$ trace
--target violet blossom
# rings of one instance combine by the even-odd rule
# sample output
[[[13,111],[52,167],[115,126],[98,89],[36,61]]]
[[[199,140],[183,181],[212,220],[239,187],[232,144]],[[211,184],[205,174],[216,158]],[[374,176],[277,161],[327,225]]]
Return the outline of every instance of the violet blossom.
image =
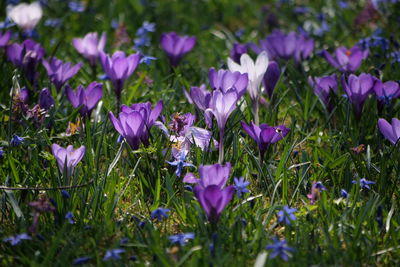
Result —
[[[400,137],[400,120],[396,118],[392,118],[391,125],[389,122],[382,118],[381,117],[378,121],[378,126],[380,131],[385,138],[390,141],[393,145],[397,144],[398,141]]]
[[[361,65],[362,61],[368,57],[368,50],[364,50],[356,45],[349,49],[342,46],[337,48],[335,51],[335,58],[329,53],[325,50],[323,51],[323,55],[330,64],[337,69],[342,72],[355,72]]]
[[[193,37],[187,36],[180,36],[173,32],[168,33],[163,33],[161,36],[161,45],[163,49],[166,53],[169,59],[171,65],[175,67],[179,64],[184,55],[192,50],[196,43],[196,37],[192,36]]]
[[[55,86],[58,92],[59,92],[64,84],[70,79],[77,74],[77,73],[80,69],[83,63],[79,63],[73,66],[71,62],[68,62],[64,63],[64,62],[54,57],[53,57],[48,60],[43,60],[43,64],[47,71],[49,77],[51,81]]]
[[[79,85],[75,93],[70,86],[66,86],[66,94],[69,101],[75,109],[80,107],[80,112],[81,116],[85,116],[89,115],[93,108],[95,107],[102,97],[102,89],[103,85],[101,83],[91,82],[86,89],[81,85]]]
[[[82,146],[76,149],[74,149],[72,145],[70,145],[65,148],[62,147],[57,144],[52,144],[51,148],[52,150],[52,154],[53,154],[57,161],[58,166],[61,173],[65,173],[69,178],[74,172],[74,170],[76,166],[82,159],[84,155],[86,150],[85,146]]]
[[[313,88],[314,93],[321,101],[324,105],[326,109],[330,112],[334,109],[333,104],[331,101],[330,96],[332,93],[336,94],[338,93],[338,89],[337,78],[336,74],[332,74],[332,75],[320,77],[314,77],[316,78],[309,77],[308,81],[310,86]]]
[[[91,66],[95,66],[100,54],[104,49],[106,44],[106,36],[105,32],[103,32],[99,40],[98,33],[96,32],[92,32],[94,33],[90,33],[86,34],[83,38],[75,38],[71,41],[75,49],[85,58],[89,60]]]

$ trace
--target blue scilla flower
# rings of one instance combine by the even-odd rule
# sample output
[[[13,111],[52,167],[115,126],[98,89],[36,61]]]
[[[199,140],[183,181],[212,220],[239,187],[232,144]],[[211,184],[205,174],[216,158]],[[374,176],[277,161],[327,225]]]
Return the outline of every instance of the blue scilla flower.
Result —
[[[69,224],[74,224],[75,222],[73,218],[73,216],[72,212],[69,211],[69,213],[68,211],[65,217],[65,219],[67,219]]]
[[[4,157],[4,152],[3,147],[0,147],[0,159]]]
[[[154,220],[155,218],[159,221],[162,221],[163,218],[168,218],[168,214],[170,211],[169,209],[163,208],[157,208],[157,209],[151,212],[151,220]]]
[[[340,194],[342,198],[346,198],[350,195],[349,194],[345,189],[341,189],[341,190]]]
[[[182,233],[180,234],[172,235],[168,237],[168,238],[172,244],[179,244],[180,246],[184,246],[190,239],[194,239],[195,235],[194,233]]]
[[[11,236],[3,239],[3,242],[7,242],[14,246],[18,245],[22,240],[30,240],[32,239],[28,234],[24,233],[14,236]]]
[[[185,167],[195,167],[193,164],[185,162],[188,152],[187,150],[183,150],[179,152],[178,152],[176,156],[175,157],[176,160],[172,162],[168,161],[166,162],[169,164],[177,167],[176,172],[175,172],[178,177],[180,177],[182,172],[182,169]]]
[[[88,256],[85,256],[81,257],[74,259],[73,264],[74,265],[80,265],[88,263],[91,259],[92,258]]]
[[[4,21],[0,22],[0,29],[7,29],[12,27],[15,26],[15,23],[14,23],[8,18],[7,17]]]
[[[375,182],[373,181],[369,181],[364,178],[362,178],[358,181],[354,180],[352,182],[353,184],[357,184],[357,183],[359,184],[361,189],[369,189],[367,190],[371,189],[369,185],[375,184]]]
[[[247,186],[251,183],[249,181],[245,181],[243,177],[237,178],[235,176],[234,181],[235,185],[233,186],[235,187],[238,198],[241,198],[242,196],[242,194],[250,192],[248,188],[247,190]]]
[[[272,250],[271,255],[270,253],[270,258],[274,258],[278,256],[280,256],[282,260],[287,261],[288,261],[291,252],[295,252],[295,249],[288,246],[286,240],[280,240],[276,237],[272,239],[274,243],[266,246],[265,248],[268,250]]]
[[[69,9],[73,12],[80,13],[82,13],[85,9],[84,3],[80,1],[72,1],[68,3],[68,5]]]
[[[117,260],[121,259],[121,258],[120,254],[125,252],[125,249],[116,248],[118,249],[107,250],[105,256],[103,257],[103,261],[113,260]]]
[[[11,142],[11,146],[17,146],[21,145],[24,141],[24,138],[20,137],[16,135],[15,134],[12,138]]]
[[[294,213],[298,210],[295,208],[290,208],[286,205],[284,208],[277,213],[278,219],[278,223],[282,223],[282,222],[287,225],[291,225],[291,222],[296,220],[296,216],[292,213]]]
[[[140,63],[145,63],[146,65],[150,65],[152,61],[157,60],[157,58],[150,56],[145,56],[147,55],[143,56],[140,60]]]
[[[155,23],[151,23],[147,21],[144,21],[142,25],[137,31],[136,35],[140,36],[145,35],[146,35],[150,32],[155,32]]]

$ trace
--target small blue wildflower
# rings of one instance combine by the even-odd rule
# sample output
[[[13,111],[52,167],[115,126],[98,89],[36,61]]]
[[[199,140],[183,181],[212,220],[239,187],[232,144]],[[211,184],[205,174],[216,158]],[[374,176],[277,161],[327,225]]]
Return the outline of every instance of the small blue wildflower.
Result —
[[[190,239],[194,239],[195,235],[194,233],[182,233],[180,234],[172,235],[168,237],[169,241],[173,244],[179,244],[180,246],[184,246]]]
[[[175,172],[178,177],[180,177],[182,172],[183,167],[195,167],[193,164],[185,162],[188,152],[187,150],[183,150],[178,153],[177,154],[175,157],[176,160],[172,162],[168,161],[165,161],[169,164],[177,167],[176,172]]]
[[[20,0],[7,0],[7,5],[18,5],[20,2]]]
[[[163,208],[157,208],[157,209],[151,212],[151,220],[154,220],[156,217],[158,221],[162,221],[163,218],[168,218],[168,214],[166,214],[170,212],[170,210],[169,209]]]
[[[73,220],[73,216],[72,212],[67,212],[66,217],[65,215],[65,219],[67,219],[69,224],[73,224],[76,222]]]
[[[306,14],[310,12],[310,8],[306,6],[298,6],[294,8],[294,12],[298,14]]]
[[[44,22],[45,27],[46,26],[51,27],[59,27],[61,23],[61,19],[54,18],[50,18],[48,19]]]
[[[121,256],[118,254],[125,253],[125,249],[116,248],[118,249],[107,250],[105,255],[103,259],[103,261],[107,261],[111,259],[112,260],[117,260],[121,259]]]
[[[111,27],[114,29],[118,28],[119,24],[117,20],[116,19],[112,19],[111,23]]]
[[[341,189],[341,193],[340,193],[342,198],[346,198],[350,195],[349,194],[345,189]]]
[[[315,187],[320,190],[323,191],[327,190],[326,189],[326,187],[321,183],[323,182],[318,181],[315,183]]]
[[[68,3],[68,5],[69,9],[73,12],[80,13],[82,13],[85,9],[84,3],[80,1],[72,1]]]
[[[247,190],[247,186],[251,183],[249,181],[245,181],[243,177],[237,178],[235,176],[234,181],[235,185],[233,186],[235,187],[238,198],[241,198],[242,196],[242,194],[250,192],[248,188]]]
[[[237,38],[241,38],[244,34],[245,33],[245,29],[243,28],[241,28],[234,33]]]
[[[3,158],[4,156],[4,152],[3,147],[0,147],[0,158]]]
[[[135,44],[134,46],[135,50],[140,50],[141,47],[145,46],[149,46],[150,44],[150,37],[146,35],[142,35],[144,36],[139,36],[139,37],[134,39],[134,44]]]
[[[339,0],[338,5],[340,9],[344,9],[348,8],[349,5],[347,1],[341,0],[343,1],[340,1]]]
[[[129,242],[129,238],[127,237],[123,238],[120,240],[120,245],[124,245],[128,243]]]
[[[124,139],[124,137],[120,135],[119,136],[117,140],[117,143],[122,143],[122,142]]]
[[[0,29],[7,29],[12,27],[15,26],[15,23],[14,23],[8,18],[7,17],[4,21],[0,22]]]
[[[284,224],[289,225],[291,225],[291,222],[296,220],[296,216],[293,213],[297,211],[297,209],[295,208],[290,208],[286,205],[287,206],[284,206],[283,210],[282,210],[277,213],[278,219],[278,223],[280,223],[284,222]]]
[[[140,63],[145,63],[146,65],[150,65],[153,60],[157,60],[157,58],[150,56],[145,56],[147,55],[143,56],[140,60]]]
[[[155,23],[151,23],[147,21],[143,22],[142,26],[138,29],[136,35],[140,36],[148,34],[150,32],[155,32]]]
[[[14,236],[11,236],[3,239],[3,242],[8,242],[13,246],[17,245],[23,240],[30,240],[32,239],[28,234],[24,233]]]
[[[287,241],[285,240],[280,240],[275,237],[273,240],[274,243],[266,246],[265,248],[268,250],[273,250],[270,256],[270,258],[274,258],[278,256],[279,255],[283,261],[288,261],[290,254],[291,256],[290,252],[294,252],[296,250],[295,249],[288,246],[287,245]]]
[[[360,188],[363,189],[370,189],[370,186],[368,185],[375,184],[375,182],[373,181],[369,181],[364,178],[361,179],[357,182],[358,181],[354,180],[352,182],[353,184],[357,184],[359,182]]]
[[[63,198],[67,199],[71,197],[70,196],[69,192],[65,190],[61,190],[61,194]]]
[[[80,257],[75,259],[74,258],[73,265],[79,265],[87,263],[91,260],[91,257],[87,256],[82,256],[84,257]]]
[[[184,189],[188,191],[193,192],[193,187],[189,185],[185,185],[184,188]]]
[[[24,138],[20,137],[16,135],[15,134],[12,138],[11,142],[11,146],[17,146],[21,145],[24,141]]]

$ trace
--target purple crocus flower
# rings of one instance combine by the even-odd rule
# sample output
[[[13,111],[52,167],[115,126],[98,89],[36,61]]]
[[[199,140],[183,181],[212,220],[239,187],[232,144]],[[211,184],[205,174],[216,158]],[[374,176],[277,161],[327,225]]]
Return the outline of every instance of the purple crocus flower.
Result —
[[[192,173],[188,173],[184,178],[184,182],[191,183],[198,183],[194,189],[195,195],[206,213],[208,219],[211,223],[215,224],[218,220],[223,210],[228,204],[232,198],[236,188],[233,186],[224,187],[229,177],[231,168],[230,163],[226,163],[225,167],[219,164],[200,166],[199,169],[200,179],[196,179]]]
[[[331,92],[335,93],[335,95],[338,91],[337,82],[337,78],[336,74],[332,74],[332,75],[320,77],[314,77],[316,78],[309,77],[309,81],[308,79],[309,84],[313,89],[314,90],[314,94],[319,97],[319,98],[325,106],[330,113],[333,109],[333,103],[331,103],[330,98]]]
[[[11,37],[11,32],[9,31],[5,32],[4,34],[0,33],[0,48],[3,47],[5,47],[9,41]]]
[[[91,110],[95,107],[102,97],[102,84],[95,81],[90,83],[86,90],[82,85],[78,86],[76,93],[75,94],[73,90],[70,86],[66,86],[66,94],[68,99],[74,108],[80,108],[80,112],[81,116],[85,116],[90,114]]]
[[[375,95],[378,101],[378,109],[380,113],[382,111],[385,104],[390,104],[390,102],[394,99],[398,98],[400,95],[400,87],[398,83],[394,81],[388,81],[384,83],[380,80],[374,77],[375,83],[373,89],[375,93]]]
[[[168,33],[161,34],[161,45],[168,57],[171,65],[175,67],[179,64],[184,55],[191,51],[195,45],[197,40],[195,36],[180,36],[173,32]]]
[[[145,125],[145,120],[140,112],[136,111],[128,112],[120,112],[118,120],[111,111],[109,114],[109,117],[114,127],[120,135],[124,137],[124,138],[133,150],[137,150],[139,147],[142,135],[144,130],[146,130]]]
[[[8,60],[12,62],[15,66],[21,69],[25,74],[28,80],[32,83],[34,83],[35,79],[37,63],[41,61],[44,55],[45,51],[41,45],[37,43],[30,39],[26,39],[22,44],[14,43],[6,47],[6,53]]]
[[[47,88],[43,88],[45,89],[42,89],[39,95],[39,104],[40,108],[47,110],[48,110],[52,107],[51,106],[55,105],[55,101],[51,94],[50,90]]]
[[[242,44],[236,43],[235,43],[232,48],[230,52],[230,56],[236,63],[240,64],[240,61],[241,55],[247,53],[247,46]]]
[[[238,71],[230,72],[232,71],[221,69],[217,71],[213,68],[210,68],[208,75],[211,87],[215,90],[219,90],[225,93],[230,89],[235,88],[239,99],[245,94],[248,83],[248,74],[246,73],[242,74]]]
[[[149,146],[149,132],[151,128],[155,123],[157,119],[160,115],[163,109],[163,103],[161,99],[160,102],[159,100],[153,109],[152,110],[152,106],[150,102],[140,103],[133,104],[129,107],[125,105],[124,104],[121,108],[121,112],[130,113],[134,111],[136,111],[140,113],[144,121],[144,126],[143,130],[141,134],[141,140],[145,146]]]
[[[342,77],[342,85],[346,93],[349,100],[353,105],[356,118],[360,119],[364,103],[373,89],[374,83],[373,77],[369,74],[362,73],[358,77],[352,74],[349,77],[347,82],[344,75]]]
[[[101,50],[100,55],[100,59],[104,70],[106,74],[109,78],[112,81],[117,98],[118,101],[120,101],[122,89],[123,89],[124,83],[133,73],[136,69],[139,63],[140,57],[140,52],[127,56],[126,56],[124,52],[120,51],[115,52],[111,57],[103,52]]]
[[[194,193],[205,212],[209,221],[213,224],[217,223],[220,216],[225,207],[229,204],[234,194],[235,190],[234,186],[229,186],[222,189],[218,186],[213,184],[204,188],[198,184],[194,189]]]
[[[93,32],[95,33],[90,33],[86,34],[83,38],[75,38],[71,41],[76,50],[85,58],[89,60],[91,66],[95,66],[100,53],[101,52],[103,51],[106,44],[106,36],[105,32],[103,32],[99,40],[98,36],[98,32]]]
[[[263,80],[263,85],[268,96],[271,99],[275,88],[281,74],[281,71],[278,64],[274,61],[270,61],[268,64],[268,67],[264,75]]]
[[[310,194],[307,194],[307,198],[310,200],[310,204],[314,205],[317,199],[320,195],[321,191],[326,191],[326,187],[322,184],[323,183],[319,181],[317,182],[313,182],[312,185]]]
[[[83,63],[79,63],[75,65],[73,65],[69,62],[65,63],[62,61],[54,57],[53,57],[48,60],[43,60],[43,64],[47,71],[49,77],[51,81],[55,86],[58,92],[59,92],[64,84],[75,75],[77,74],[77,73],[80,69]]]
[[[342,72],[355,72],[361,65],[362,61],[368,57],[368,50],[362,50],[359,46],[355,45],[350,49],[346,49],[348,48],[342,46],[337,48],[335,51],[335,58],[329,53],[325,49],[322,54],[325,58],[331,65],[337,69]]]
[[[284,208],[277,213],[278,219],[278,223],[280,223],[284,222],[284,224],[289,225],[291,225],[291,222],[296,220],[296,216],[292,213],[294,213],[298,210],[295,208],[290,208],[286,205]]]
[[[270,258],[274,258],[278,256],[280,256],[282,260],[287,261],[288,261],[290,254],[290,252],[295,252],[295,249],[287,245],[287,241],[285,240],[280,240],[277,238],[273,238],[273,242],[275,243],[266,246],[265,248],[268,250],[272,250],[272,253],[270,254]]]
[[[86,149],[84,145],[77,149],[74,149],[72,145],[70,145],[65,148],[62,147],[57,144],[52,144],[51,149],[52,149],[52,153],[56,159],[57,161],[58,166],[61,173],[64,173],[64,167],[66,172],[67,177],[69,177],[74,174],[74,169],[76,166],[82,159],[85,153]]]
[[[248,125],[243,121],[241,121],[241,124],[246,133],[256,142],[259,147],[261,155],[264,155],[270,144],[274,144],[282,139],[289,133],[290,129],[285,127],[284,125],[280,125],[275,127],[270,126],[266,124],[261,124],[258,126],[252,122]]]
[[[207,90],[205,85],[204,84],[198,87],[192,87],[190,93],[190,97],[193,102],[198,108],[204,112],[204,114],[205,122],[208,128],[212,128],[212,118],[210,113],[206,112],[205,111],[210,108],[210,103],[212,95],[212,93]]]
[[[287,60],[292,58],[298,63],[303,59],[308,58],[312,52],[314,48],[314,40],[306,38],[303,34],[292,32],[285,34],[279,30],[275,30],[263,40],[260,41],[259,46],[253,44],[249,44],[253,51],[257,53],[261,53],[263,51],[267,51],[269,58],[281,58]]]
[[[392,124],[389,123],[389,122],[382,118],[381,117],[378,121],[378,126],[380,131],[384,136],[385,138],[395,145],[398,141],[400,137],[400,121],[396,118],[392,118]]]

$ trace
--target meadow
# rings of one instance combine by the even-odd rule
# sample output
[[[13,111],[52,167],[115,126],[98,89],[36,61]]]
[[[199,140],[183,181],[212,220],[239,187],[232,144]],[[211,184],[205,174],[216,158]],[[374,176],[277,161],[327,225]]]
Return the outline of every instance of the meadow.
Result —
[[[33,2],[3,0],[0,7],[0,266],[396,266],[400,263],[400,154],[398,142],[400,137],[400,36],[400,2],[396,0],[323,1],[289,0],[266,1],[256,0],[151,0],[85,1],[45,0]]]

